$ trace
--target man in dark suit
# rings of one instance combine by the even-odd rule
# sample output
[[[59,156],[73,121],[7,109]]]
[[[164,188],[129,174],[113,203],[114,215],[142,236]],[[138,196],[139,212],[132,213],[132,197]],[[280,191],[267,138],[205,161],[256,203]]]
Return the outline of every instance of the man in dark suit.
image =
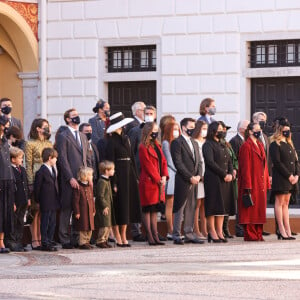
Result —
[[[81,123],[79,127],[79,131],[86,135],[87,139],[89,143],[89,149],[91,158],[92,166],[93,170],[94,170],[93,174],[93,178],[94,190],[95,191],[96,184],[99,178],[99,161],[100,163],[99,157],[99,153],[97,147],[92,141],[91,139],[92,135],[92,128],[90,124],[88,123]]]
[[[98,141],[104,137],[105,130],[108,125],[108,122],[110,114],[110,107],[109,103],[101,99],[96,103],[96,105],[93,109],[94,113],[97,113],[94,117],[89,119],[88,123],[92,126],[92,141],[96,146],[98,142]]]
[[[246,130],[249,123],[249,121],[247,120],[241,120],[243,121],[239,121],[237,128],[237,133],[230,141],[230,143],[235,154],[237,159],[238,159],[239,151],[241,146],[244,142],[244,138],[245,130]],[[238,211],[237,210],[236,217],[235,232],[237,237],[242,237],[244,236],[244,232],[243,228],[239,223]]]
[[[20,130],[21,136],[18,142],[18,147],[24,150],[25,146],[25,142],[23,136],[23,128],[21,120],[20,120],[16,118],[11,115],[12,109],[13,107],[12,100],[8,98],[4,98],[0,99],[0,104],[1,114],[6,116],[9,120],[9,128],[13,127],[17,127]]]
[[[10,128],[11,126],[15,126],[17,127],[23,132],[22,124],[20,120],[12,116],[11,113],[13,107],[12,102],[12,100],[8,98],[2,98],[0,101],[0,107],[2,115],[5,115],[9,120]]]
[[[76,241],[71,241],[69,231],[69,222],[72,212],[72,189],[79,189],[79,184],[76,178],[80,167],[85,166],[92,167],[90,152],[90,147],[86,135],[78,131],[80,120],[77,110],[73,108],[66,111],[64,115],[64,120],[67,125],[67,129],[58,134],[56,140],[56,148],[58,152],[58,164],[60,172],[61,207],[60,216],[59,237],[63,248],[68,249],[72,249]],[[76,235],[75,239],[79,237]]]
[[[267,120],[267,116],[266,113],[259,111],[261,112],[256,112],[252,115],[252,119],[254,123],[258,123],[260,125],[262,132],[262,133],[259,139],[262,143],[264,147],[265,152],[268,166],[268,168],[270,183],[272,183],[272,163],[270,158],[269,151],[270,142],[267,136],[264,132]],[[268,232],[263,231],[263,235],[270,235],[270,233]]]
[[[133,128],[140,125],[140,124],[144,122],[144,110],[146,106],[144,102],[139,101],[134,103],[131,108],[132,110],[132,114],[134,119],[135,120],[130,123],[126,125],[125,130],[125,134],[129,134],[127,133]]]
[[[201,244],[205,242],[200,240],[199,240],[193,232],[196,199],[197,195],[197,185],[201,179],[202,169],[200,161],[199,145],[191,138],[195,125],[195,120],[191,118],[185,118],[180,122],[182,133],[182,135],[171,143],[171,153],[174,164],[177,170],[175,178],[174,207],[173,208],[174,215],[173,232],[173,236],[174,244],[182,245],[184,242],[181,238],[181,228],[182,220],[184,217],[184,227],[185,243],[189,242]]]

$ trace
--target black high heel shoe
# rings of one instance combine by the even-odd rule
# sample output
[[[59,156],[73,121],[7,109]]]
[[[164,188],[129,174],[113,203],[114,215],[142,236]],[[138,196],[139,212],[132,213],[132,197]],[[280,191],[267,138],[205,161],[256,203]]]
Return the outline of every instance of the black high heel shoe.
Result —
[[[292,236],[288,236],[288,239],[291,240],[296,240],[296,238]]]
[[[223,243],[228,243],[228,242],[227,238],[221,238],[218,236],[220,241]]]
[[[33,247],[33,243],[32,245],[33,242],[38,242],[38,240],[33,240],[31,244],[32,251],[33,250],[37,250],[38,251],[42,250],[42,248],[39,244],[39,246]]]
[[[279,232],[277,232],[277,236],[278,240],[291,240],[290,237],[283,237],[281,233]]]
[[[208,240],[208,243],[212,243],[210,242],[217,243],[221,243],[221,240],[219,239],[214,239],[212,238],[210,233],[208,233],[208,238],[207,236]]]
[[[165,245],[165,243],[160,241],[161,240],[158,241],[154,239],[156,245]]]
[[[155,242],[150,242],[148,239],[148,242],[149,246],[156,246],[158,244],[154,241]]]

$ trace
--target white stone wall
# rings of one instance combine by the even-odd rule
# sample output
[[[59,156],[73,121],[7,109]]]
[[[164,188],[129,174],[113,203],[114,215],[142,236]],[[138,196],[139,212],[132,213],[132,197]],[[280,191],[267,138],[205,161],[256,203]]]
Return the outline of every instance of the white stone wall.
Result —
[[[98,98],[106,95],[103,89],[103,67],[106,63],[100,54],[103,49],[99,49],[105,40],[123,44],[124,40],[159,39],[161,52],[157,54],[160,66],[157,71],[158,85],[158,109],[160,114],[171,113],[179,119],[184,116],[198,116],[199,104],[204,97],[213,97],[217,104],[217,119],[221,119],[235,128],[239,118],[249,118],[250,108],[249,80],[246,75],[248,66],[247,41],[265,39],[300,37],[300,1],[286,0],[141,0],[101,0],[95,1],[88,0],[84,1],[48,1],[48,118],[55,128],[63,122],[63,112],[74,105],[86,121],[92,114],[92,108]]]

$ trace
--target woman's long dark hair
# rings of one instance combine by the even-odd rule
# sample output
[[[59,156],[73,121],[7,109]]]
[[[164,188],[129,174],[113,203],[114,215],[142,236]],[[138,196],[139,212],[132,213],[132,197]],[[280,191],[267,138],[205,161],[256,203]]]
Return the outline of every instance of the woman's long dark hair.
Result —
[[[144,126],[143,125],[141,140],[141,144],[142,144],[148,148],[150,144],[152,138],[151,138],[150,134],[151,134],[154,127],[156,123],[154,122],[146,122]]]
[[[207,140],[214,140],[214,138],[218,130],[219,125],[220,125],[222,124],[216,121],[215,121],[210,124],[209,123],[207,135]]]
[[[250,130],[253,131],[254,126],[258,123],[254,123],[252,122],[250,123],[249,123],[245,131],[245,140],[247,140],[250,136],[249,132]]]
[[[198,120],[195,125],[195,128],[193,133],[192,138],[197,139],[199,136],[201,132],[202,128],[206,123],[205,121],[199,120]]]
[[[32,123],[30,131],[28,135],[29,138],[32,139],[36,140],[39,139],[38,131],[36,129],[37,127],[42,128],[44,122],[46,122],[48,125],[49,127],[49,123],[46,119],[40,118],[36,118],[38,119],[34,119]]]

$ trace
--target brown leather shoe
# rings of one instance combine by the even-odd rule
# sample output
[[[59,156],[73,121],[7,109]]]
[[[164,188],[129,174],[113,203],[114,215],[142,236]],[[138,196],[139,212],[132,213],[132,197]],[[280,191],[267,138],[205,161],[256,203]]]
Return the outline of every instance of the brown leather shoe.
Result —
[[[96,244],[97,247],[100,248],[109,248],[107,244],[105,243],[107,242],[104,242]]]

